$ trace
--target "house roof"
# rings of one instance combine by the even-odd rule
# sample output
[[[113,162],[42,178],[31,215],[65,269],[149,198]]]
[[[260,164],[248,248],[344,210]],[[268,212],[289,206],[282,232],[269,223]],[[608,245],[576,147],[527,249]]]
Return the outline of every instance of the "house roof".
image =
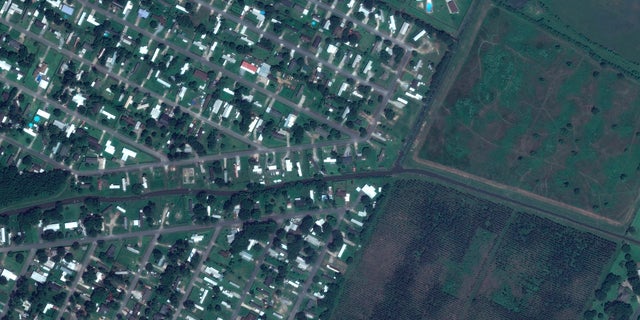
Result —
[[[195,69],[193,73],[193,76],[203,81],[207,81],[208,79],[208,75],[204,71],[197,69]]]
[[[73,15],[74,11],[74,8],[63,4],[61,8],[60,9],[62,12],[68,15]]]
[[[251,73],[251,74],[255,74],[257,72],[258,68],[258,67],[248,62],[244,61],[243,61],[241,65],[241,69],[242,69]]]
[[[143,9],[139,9],[138,12],[138,17],[143,18],[145,19],[149,17],[150,14],[149,11]]]

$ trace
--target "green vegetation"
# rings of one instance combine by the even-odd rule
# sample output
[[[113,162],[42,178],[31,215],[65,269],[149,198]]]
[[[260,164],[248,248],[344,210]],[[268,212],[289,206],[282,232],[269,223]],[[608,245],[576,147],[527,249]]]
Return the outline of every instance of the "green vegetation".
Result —
[[[421,157],[583,208],[597,212],[605,216],[625,223],[632,215],[631,205],[636,196],[635,190],[640,186],[638,159],[640,151],[636,141],[640,133],[633,126],[640,118],[639,87],[610,69],[598,65],[530,24],[495,7],[490,11],[471,52],[431,129],[421,152]]]
[[[0,181],[3,181],[0,185],[0,206],[8,206],[23,201],[50,196],[56,194],[62,190],[66,183],[69,173],[65,171],[55,169],[41,173],[36,173],[25,171],[19,172],[17,168],[13,166],[9,166],[0,168]]]
[[[640,78],[639,56],[640,44],[636,41],[629,41],[635,39],[640,31],[640,23],[637,18],[640,13],[640,4],[634,1],[617,1],[604,3],[596,0],[570,0],[560,1],[544,0],[540,1],[514,0],[497,0],[498,3],[570,42],[585,51],[596,60],[616,66],[623,72],[636,78]],[[594,23],[594,21],[607,22],[605,23]]]
[[[376,225],[370,242],[359,261],[347,272],[344,290],[332,318],[369,319],[425,319],[473,318],[478,319],[538,319],[577,318],[582,315],[584,306],[597,282],[602,268],[607,265],[616,245],[597,237],[527,213],[516,213],[510,208],[444,187],[417,180],[400,180],[395,182],[381,213],[384,222]]]

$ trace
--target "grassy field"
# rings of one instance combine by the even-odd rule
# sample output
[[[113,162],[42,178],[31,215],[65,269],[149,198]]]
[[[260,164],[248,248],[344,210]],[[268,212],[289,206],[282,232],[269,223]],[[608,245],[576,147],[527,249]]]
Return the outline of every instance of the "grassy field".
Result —
[[[611,69],[604,68],[527,22],[507,12],[495,8],[490,12],[480,31],[473,48],[443,106],[437,115],[420,153],[422,158],[460,169],[476,175],[520,188],[624,222],[632,216],[640,184],[638,159],[640,155],[638,122],[640,118],[640,88]]]
[[[640,22],[637,18],[640,14],[640,2],[629,0],[621,0],[604,2],[596,0],[571,0],[559,1],[547,0],[537,1],[503,0],[507,7],[535,21],[544,27],[559,33],[571,41],[583,46],[597,55],[623,68],[633,72],[636,76],[640,75],[640,43],[629,39],[635,39],[640,31]]]
[[[511,208],[474,197],[452,189],[417,180],[398,180],[389,193],[379,221],[365,250],[346,275],[345,287],[333,314],[334,319],[574,319],[581,317],[589,299],[599,282],[602,269],[607,266],[615,250],[615,244],[590,234],[578,231],[530,214],[514,212]]]
[[[455,34],[460,26],[472,2],[471,0],[455,0],[459,10],[459,13],[455,14],[450,14],[445,0],[433,0],[433,13],[430,14],[426,13],[426,1],[404,0],[394,0],[392,1],[385,1],[388,6],[394,9],[408,14],[418,19],[423,20],[437,28],[451,34]]]

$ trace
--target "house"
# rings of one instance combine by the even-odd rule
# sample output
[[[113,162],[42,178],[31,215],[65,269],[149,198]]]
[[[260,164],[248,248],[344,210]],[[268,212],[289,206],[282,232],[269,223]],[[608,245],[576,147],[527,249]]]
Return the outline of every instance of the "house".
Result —
[[[138,12],[138,17],[145,19],[149,18],[150,12],[144,9],[139,9]]]
[[[251,74],[256,74],[258,70],[258,67],[246,61],[243,61],[241,65],[241,70],[243,70],[248,72]]]
[[[270,73],[270,71],[271,65],[270,65],[266,63],[262,63],[260,67],[257,70],[258,75],[262,77],[267,78]]]
[[[105,251],[106,256],[110,258],[114,258],[115,254],[116,248],[112,243],[108,248],[106,252]]]
[[[193,73],[193,76],[201,80],[206,82],[208,79],[208,75],[204,71],[197,69],[195,69]]]
[[[87,138],[87,142],[90,148],[96,152],[100,153],[102,151],[102,147],[99,142],[98,139],[92,136],[88,136]]]
[[[69,16],[72,16],[74,12],[74,8],[63,4],[60,9],[63,13]]]
[[[84,157],[84,163],[89,164],[98,164],[98,157]]]
[[[454,0],[447,0],[447,6],[450,13],[451,14],[458,14],[459,12],[459,11],[458,7]]]

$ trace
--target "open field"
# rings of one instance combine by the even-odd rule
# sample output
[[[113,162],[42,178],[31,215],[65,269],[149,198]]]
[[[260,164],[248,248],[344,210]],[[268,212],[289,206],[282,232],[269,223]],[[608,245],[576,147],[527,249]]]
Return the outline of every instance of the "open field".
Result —
[[[603,2],[596,0],[570,0],[560,1],[546,0],[538,1],[505,0],[497,2],[502,2],[509,8],[535,21],[542,26],[560,34],[599,56],[629,71],[636,76],[640,75],[640,42],[628,40],[635,39],[640,31],[640,22],[637,18],[640,14],[640,3],[632,0],[623,0]]]
[[[626,222],[632,217],[640,186],[638,158],[640,154],[638,143],[640,114],[640,87],[610,69],[604,68],[528,23],[506,12],[495,8],[488,15],[471,52],[444,104],[435,117],[420,154],[422,158],[430,160],[588,210],[617,221]]]
[[[380,221],[385,221],[377,225],[365,250],[346,276],[345,287],[333,315],[334,319],[573,319],[580,317],[599,281],[601,270],[607,265],[616,247],[614,243],[527,213],[516,213],[512,209],[448,188],[417,180],[397,180],[387,196]]]

